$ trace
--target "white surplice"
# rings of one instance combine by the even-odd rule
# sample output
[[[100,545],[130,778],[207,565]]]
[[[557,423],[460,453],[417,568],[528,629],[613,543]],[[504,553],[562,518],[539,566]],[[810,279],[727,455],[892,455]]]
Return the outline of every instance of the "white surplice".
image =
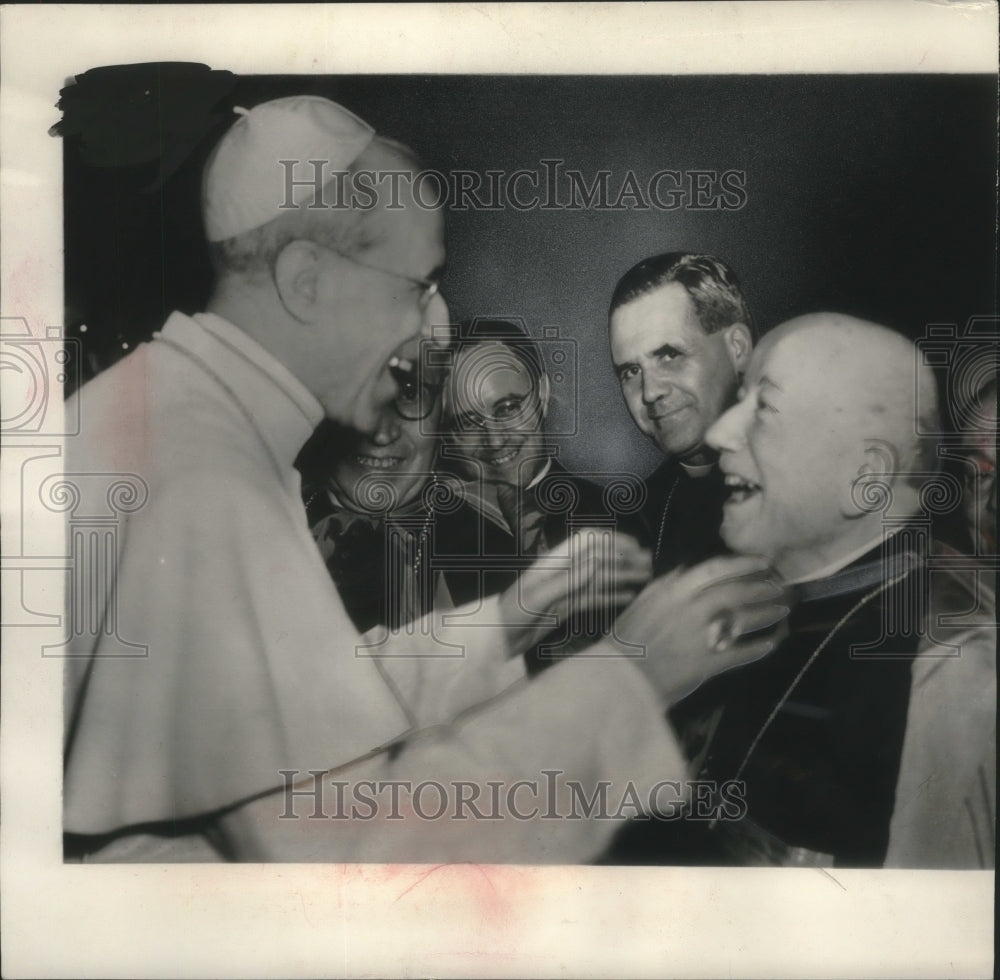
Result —
[[[683,776],[684,763],[656,696],[635,666],[616,658],[583,658],[560,665],[528,684],[519,658],[510,658],[500,629],[495,599],[457,627],[432,617],[384,641],[384,629],[360,639],[341,604],[307,526],[294,459],[322,415],[319,404],[288,371],[236,327],[216,316],[172,314],[161,333],[78,391],[81,435],[68,440],[67,473],[134,474],[148,489],[147,503],[121,520],[114,577],[85,581],[88,602],[117,614],[116,635],[147,647],[145,656],[120,657],[106,636],[79,635],[67,664],[64,830],[90,836],[211,814],[283,785],[282,770],[309,771],[342,767],[359,779],[540,780],[546,768],[586,782],[631,780],[640,794],[658,781]],[[498,822],[420,821],[355,823],[329,846],[329,860],[577,861],[596,856],[617,827],[612,820],[508,820]],[[171,849],[159,838],[155,850],[132,849],[126,860],[167,860]],[[403,740],[402,752],[376,750]]]

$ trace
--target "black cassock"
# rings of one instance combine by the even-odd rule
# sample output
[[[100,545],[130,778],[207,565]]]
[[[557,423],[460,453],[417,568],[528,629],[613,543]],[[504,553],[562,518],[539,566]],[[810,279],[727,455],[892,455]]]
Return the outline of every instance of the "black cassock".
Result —
[[[515,582],[518,574],[538,556],[562,545],[573,531],[586,527],[594,528],[598,534],[620,529],[639,536],[639,486],[606,489],[570,472],[553,458],[544,476],[532,488],[501,488],[498,497],[506,528],[482,510],[472,506],[440,515],[435,524],[435,562],[445,569],[445,582],[456,606],[502,591]],[[612,629],[616,610],[611,609],[571,616],[525,656],[528,671],[531,675],[601,639]],[[531,608],[531,595],[523,596],[526,608]]]
[[[885,858],[910,694],[911,665],[920,639],[922,577],[914,566],[884,565],[878,547],[834,576],[797,587],[787,638],[771,656],[713,679],[698,692],[704,701],[722,706],[695,776],[706,783],[702,812],[672,823],[634,822],[613,846],[607,862],[728,865],[796,863],[796,849],[814,853],[802,862],[851,867],[879,867]],[[710,822],[706,795],[734,780],[728,791],[728,818]]]
[[[323,483],[308,485],[304,491],[308,521],[346,610],[362,633],[380,623],[395,628],[432,608],[438,579],[442,577],[452,602],[457,606],[492,596],[508,588],[536,557],[562,544],[573,530],[586,525],[607,529],[616,527],[621,516],[615,512],[615,495],[566,470],[553,459],[544,477],[530,489],[507,488],[500,496],[501,510],[506,527],[475,504],[475,495],[463,496],[461,482],[446,473],[405,506],[384,514],[362,513],[338,502]],[[526,656],[529,671],[533,673],[603,636],[613,619],[612,610],[602,620],[583,623],[573,619],[562,625]],[[626,529],[639,533],[635,517]],[[530,609],[530,596],[523,597]]]

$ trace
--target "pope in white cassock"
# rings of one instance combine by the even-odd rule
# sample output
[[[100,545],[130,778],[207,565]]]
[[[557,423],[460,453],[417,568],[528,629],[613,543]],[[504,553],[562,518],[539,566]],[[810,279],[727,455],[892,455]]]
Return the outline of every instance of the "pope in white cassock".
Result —
[[[770,641],[736,639],[708,650],[705,640],[719,611],[744,605],[746,630],[781,617],[759,561],[732,558],[648,585],[619,621],[618,633],[658,654],[624,659],[609,645],[602,656],[574,658],[528,683],[518,653],[551,626],[521,611],[519,595],[530,595],[533,610],[564,616],[569,602],[563,572],[537,564],[508,593],[465,611],[450,626],[437,618],[367,649],[353,630],[308,530],[294,459],[323,415],[371,433],[409,366],[397,353],[449,317],[436,283],[445,259],[442,214],[415,205],[404,181],[368,210],[327,208],[311,161],[323,161],[322,174],[418,170],[412,154],[331,101],[305,95],[269,102],[241,114],[208,161],[203,184],[204,221],[219,275],[205,314],[172,314],[159,334],[77,392],[83,431],[68,447],[67,474],[132,474],[148,488],[148,500],[122,525],[114,577],[85,581],[87,599],[118,626],[78,639],[67,668],[64,825],[68,858],[89,860],[584,861],[600,853],[616,826],[608,820],[542,820],[526,794],[513,798],[523,819],[468,819],[500,798],[520,779],[551,788],[560,813],[572,802],[567,782],[629,784],[645,807],[659,782],[683,778],[684,763],[662,709],[711,674],[767,652]],[[598,576],[614,574],[614,599],[633,599],[650,575],[649,556],[628,539],[619,540],[611,559],[596,562],[585,537],[577,537],[562,556]],[[456,820],[453,800],[439,819],[422,819],[438,800],[414,800],[410,791],[430,779],[479,802]],[[397,787],[391,805],[350,807],[362,783],[371,795],[390,781]],[[145,646],[145,656],[116,656],[115,632]],[[291,182],[280,160],[297,160]]]

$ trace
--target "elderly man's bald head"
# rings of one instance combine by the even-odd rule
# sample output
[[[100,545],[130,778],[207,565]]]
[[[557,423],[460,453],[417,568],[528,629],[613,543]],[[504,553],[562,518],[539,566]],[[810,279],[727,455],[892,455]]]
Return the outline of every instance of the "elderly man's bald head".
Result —
[[[927,367],[918,366],[913,343],[887,328],[840,314],[823,313],[795,318],[768,333],[757,348],[747,372],[740,402],[720,419],[708,434],[708,442],[721,452],[720,464],[733,491],[724,511],[723,536],[734,550],[767,555],[790,577],[810,572],[869,542],[879,532],[882,512],[861,509],[858,480],[873,479],[893,487],[894,512],[914,510],[919,472],[927,470],[934,456],[918,435],[916,411],[934,412],[935,382]]]
[[[842,419],[844,425],[858,426],[868,440],[882,440],[895,451],[897,472],[923,470],[933,458],[933,446],[919,437],[919,433],[938,431],[937,387],[931,369],[918,361],[913,343],[901,334],[878,324],[834,312],[800,316],[779,326],[766,336],[760,347],[777,349],[776,356],[795,362],[815,392],[815,397],[830,411],[833,420]]]

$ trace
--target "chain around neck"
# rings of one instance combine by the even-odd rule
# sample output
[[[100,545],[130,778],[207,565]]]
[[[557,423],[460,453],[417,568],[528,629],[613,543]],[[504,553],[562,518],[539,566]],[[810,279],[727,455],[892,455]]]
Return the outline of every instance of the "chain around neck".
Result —
[[[681,479],[681,475],[679,473],[675,478],[669,492],[662,512],[654,555],[654,563],[659,559],[667,516],[672,499]]]
[[[904,571],[873,589],[856,602],[838,621],[810,655],[772,710],[753,739],[733,778],[734,782],[739,780],[756,748],[785,704],[809,669],[833,638],[854,615],[867,603],[906,577],[912,569],[908,566]],[[709,826],[713,828],[718,821],[717,816]]]

